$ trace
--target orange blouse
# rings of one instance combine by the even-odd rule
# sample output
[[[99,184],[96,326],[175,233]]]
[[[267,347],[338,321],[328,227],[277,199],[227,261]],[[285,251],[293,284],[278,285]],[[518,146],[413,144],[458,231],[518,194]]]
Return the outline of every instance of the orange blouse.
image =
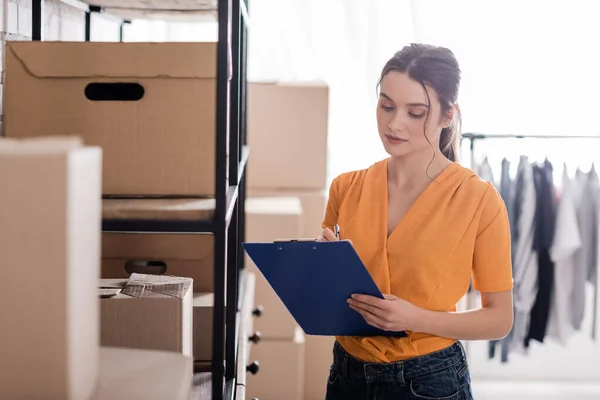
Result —
[[[438,311],[456,311],[456,305],[467,292],[472,277],[475,290],[482,292],[506,291],[513,288],[509,220],[504,202],[493,185],[484,181],[473,172],[457,163],[452,163],[426,188],[388,237],[387,160],[383,160],[366,169],[342,174],[333,180],[331,187],[323,228],[339,224],[341,239],[351,239],[357,252],[383,294],[392,294],[422,308]],[[451,345],[455,340],[423,333],[409,332],[406,338],[368,337],[336,337],[341,346],[354,357],[369,362],[390,362],[402,360],[436,351]]]

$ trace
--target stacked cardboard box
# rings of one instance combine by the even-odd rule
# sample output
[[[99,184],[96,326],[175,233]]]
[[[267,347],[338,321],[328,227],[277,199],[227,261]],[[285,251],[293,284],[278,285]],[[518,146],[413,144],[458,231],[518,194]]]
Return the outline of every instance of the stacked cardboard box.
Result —
[[[99,42],[79,43],[57,42],[8,42],[6,46],[5,127],[7,136],[20,137],[67,135],[83,136],[84,144],[101,147],[103,151],[103,195],[127,197],[194,196],[214,196],[215,183],[216,43],[103,43]]]
[[[300,235],[301,229],[302,207],[299,199],[294,197],[274,197],[270,198],[249,198],[246,202],[246,242],[269,242],[279,238],[294,238]],[[296,334],[297,324],[278,297],[246,254],[245,261],[248,269],[256,274],[255,304],[264,307],[264,314],[254,322],[254,328],[260,332],[262,340],[291,340]]]
[[[247,110],[248,141],[252,154],[248,169],[247,241],[271,241],[278,238],[315,238],[321,234],[321,226],[326,204],[328,117],[329,91],[324,83],[263,83],[255,82],[249,84]],[[255,325],[262,335],[263,340],[259,346],[253,347],[252,354],[261,364],[261,372],[248,382],[248,394],[262,399],[282,398],[291,399],[322,399],[331,359],[332,338],[314,337],[298,338],[297,326],[285,307],[259,272],[257,273],[255,303],[264,306],[264,315],[256,321]],[[279,379],[277,373],[282,370],[287,371],[288,375],[299,382]],[[267,356],[281,351],[290,356],[280,357]],[[322,350],[325,346],[330,348],[324,356]],[[256,267],[247,260],[250,268],[256,271]],[[272,384],[259,387],[268,380]]]
[[[267,400],[296,399],[303,399],[305,395],[305,337],[301,329],[297,327],[294,337],[289,340],[266,340],[259,345],[252,348],[252,357],[260,361],[260,372],[255,375],[249,375],[247,379],[247,389],[248,397]]]
[[[100,147],[103,151],[102,174],[103,217],[137,219],[210,218],[214,210],[215,166],[216,65],[217,43],[144,43],[8,42],[5,49],[6,77],[4,96],[6,136],[17,138],[59,135],[80,136],[87,145]],[[166,275],[193,278],[193,292],[209,294],[213,291],[213,234],[121,233],[103,232],[102,237],[101,279],[126,279],[133,273]],[[188,331],[189,320],[183,313],[181,318],[169,318],[170,313],[157,313],[152,323],[169,329],[156,329],[151,339],[140,333],[139,325],[130,320],[115,327],[114,320],[123,321],[124,315],[152,304],[175,308],[180,306],[155,299],[132,299],[128,296],[102,301],[102,343],[106,345],[171,350],[188,354],[190,345],[174,344],[172,335]],[[195,321],[200,360],[207,358],[206,346],[212,339],[212,319]],[[204,301],[199,315],[209,316],[211,305]],[[193,343],[193,338],[180,337],[185,342]],[[188,302],[188,293],[178,301]],[[190,293],[190,304],[194,296]]]
[[[101,189],[102,152],[98,147],[82,147],[79,140],[72,138],[58,139],[46,138],[24,140],[0,139],[0,244],[0,270],[4,285],[0,295],[0,319],[4,325],[0,347],[0,399],[46,398],[71,400],[80,399],[128,399],[135,398],[158,399],[189,399],[191,386],[192,358],[173,352],[127,350],[100,346],[100,301],[97,288],[100,273]],[[186,310],[191,313],[191,303]]]
[[[160,350],[178,352],[189,357],[193,357],[193,316],[192,279],[169,276],[139,274],[133,273],[129,279],[102,279],[100,283],[101,311],[101,321],[100,334],[101,344],[105,346]]]
[[[0,292],[0,319],[2,323],[2,338],[0,347],[0,399],[48,398],[89,398],[94,390],[99,367],[99,329],[96,287],[99,273],[101,150],[96,148],[82,148],[77,140],[50,139],[44,140],[18,141],[0,139],[0,185],[2,192],[0,199],[0,271],[3,277],[3,288]]]

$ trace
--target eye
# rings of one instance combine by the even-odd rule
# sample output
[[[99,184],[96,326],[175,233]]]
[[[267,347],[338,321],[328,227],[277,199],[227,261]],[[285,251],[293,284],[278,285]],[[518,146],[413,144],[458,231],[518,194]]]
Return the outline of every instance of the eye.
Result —
[[[383,105],[381,105],[381,109],[385,111],[386,112],[392,112],[394,109],[394,107],[387,106]]]
[[[415,119],[419,119],[425,116],[425,113],[418,114],[410,112],[408,113],[410,117]]]

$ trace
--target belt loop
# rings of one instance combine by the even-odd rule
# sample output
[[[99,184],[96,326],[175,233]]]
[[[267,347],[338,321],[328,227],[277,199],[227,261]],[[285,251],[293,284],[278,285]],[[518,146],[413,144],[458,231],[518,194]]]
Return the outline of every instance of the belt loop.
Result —
[[[465,362],[466,364],[467,360],[466,352],[462,343],[459,339],[456,343],[457,343],[459,348],[464,362]]]
[[[348,366],[349,355],[347,354],[345,350],[343,350],[341,356],[342,354],[340,366],[341,373],[344,378],[348,378],[349,375]]]
[[[396,377],[398,381],[401,386],[405,386],[407,384],[406,383],[404,375],[404,363],[401,361],[395,363],[396,369],[396,373],[397,377]]]
[[[347,352],[343,348],[336,339],[334,343],[334,363],[335,363],[339,373],[345,378],[349,377],[348,376],[348,362],[349,356]]]

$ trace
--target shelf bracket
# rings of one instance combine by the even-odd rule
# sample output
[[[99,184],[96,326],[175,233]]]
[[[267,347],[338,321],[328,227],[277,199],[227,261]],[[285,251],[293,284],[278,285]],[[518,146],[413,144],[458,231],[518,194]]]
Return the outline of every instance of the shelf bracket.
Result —
[[[90,10],[86,11],[85,18],[85,41],[87,42],[91,41],[91,14],[95,12],[96,13],[103,13],[104,11],[103,7],[93,5],[89,5],[89,9]]]
[[[119,42],[124,42],[124,26],[127,24],[131,24],[131,21],[129,20],[123,20],[120,25],[119,32]]]

